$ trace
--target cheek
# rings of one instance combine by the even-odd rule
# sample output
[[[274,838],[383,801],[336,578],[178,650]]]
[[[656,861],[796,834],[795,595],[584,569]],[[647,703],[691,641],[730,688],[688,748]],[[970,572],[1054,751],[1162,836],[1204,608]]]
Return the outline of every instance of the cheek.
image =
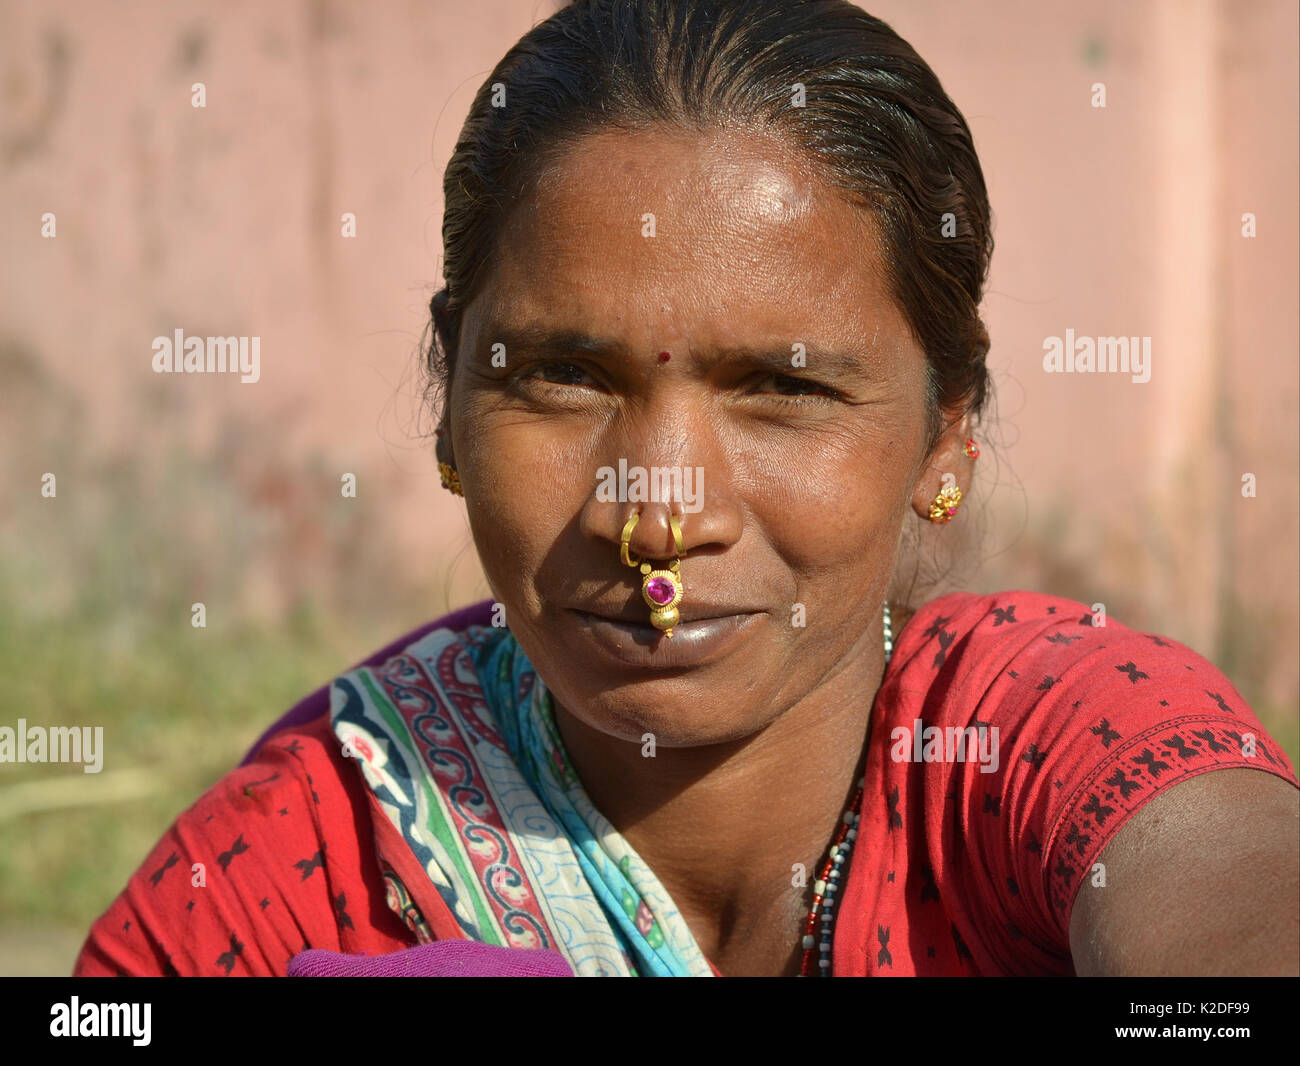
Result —
[[[503,603],[535,607],[535,577],[582,502],[569,498],[581,488],[568,477],[557,477],[557,471],[572,471],[573,461],[552,454],[545,432],[525,432],[494,426],[490,418],[477,422],[471,446],[457,454],[466,456],[460,464],[467,487],[466,504],[474,540],[484,570]]]
[[[553,541],[559,530],[552,530],[540,494],[521,492],[522,486],[505,477],[497,478],[490,475],[474,483],[475,491],[467,495],[467,508],[474,541],[482,565],[493,586],[506,602],[518,600],[520,587],[535,573],[546,543]]]
[[[851,441],[820,440],[816,446],[804,449],[800,459],[769,468],[756,499],[764,501],[755,513],[786,565],[810,578],[842,579],[846,572],[865,574],[888,567],[911,496],[901,447],[887,436],[882,439],[860,437]]]

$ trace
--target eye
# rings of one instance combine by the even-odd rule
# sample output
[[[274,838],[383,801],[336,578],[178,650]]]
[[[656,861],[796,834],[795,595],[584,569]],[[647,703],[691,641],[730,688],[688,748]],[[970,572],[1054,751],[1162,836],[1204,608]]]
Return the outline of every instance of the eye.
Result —
[[[559,361],[551,361],[534,364],[521,371],[516,380],[522,382],[541,382],[548,385],[578,387],[589,384],[594,386],[598,384],[587,371],[575,363]]]
[[[756,391],[773,393],[796,402],[805,401],[835,400],[842,398],[842,394],[830,387],[809,379],[782,374],[769,374],[759,380],[758,385],[762,386],[770,384],[771,388],[761,388]]]

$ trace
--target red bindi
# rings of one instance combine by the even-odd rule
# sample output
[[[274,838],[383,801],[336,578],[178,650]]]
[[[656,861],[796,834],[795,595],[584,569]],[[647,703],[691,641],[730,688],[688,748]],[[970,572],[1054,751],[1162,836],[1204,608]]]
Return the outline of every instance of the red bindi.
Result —
[[[661,364],[669,361],[671,357],[669,352],[665,351],[659,353],[658,360]]]

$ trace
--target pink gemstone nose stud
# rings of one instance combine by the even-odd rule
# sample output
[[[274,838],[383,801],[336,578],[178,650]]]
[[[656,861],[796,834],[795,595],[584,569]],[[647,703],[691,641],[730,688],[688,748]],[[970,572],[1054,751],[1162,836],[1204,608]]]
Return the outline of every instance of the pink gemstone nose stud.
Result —
[[[639,567],[642,575],[642,594],[644,602],[651,608],[651,623],[671,639],[673,627],[680,621],[679,606],[685,593],[680,567],[680,559],[686,556],[679,520],[675,514],[669,516],[677,556],[664,568],[656,569],[648,562],[633,558],[629,550],[630,539],[640,517],[639,510],[630,516],[622,530],[620,557],[625,566]]]

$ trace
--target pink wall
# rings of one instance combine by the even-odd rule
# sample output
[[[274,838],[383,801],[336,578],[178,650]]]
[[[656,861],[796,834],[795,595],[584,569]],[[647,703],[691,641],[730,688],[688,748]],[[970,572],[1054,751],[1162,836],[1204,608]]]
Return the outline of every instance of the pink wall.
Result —
[[[6,249],[0,299],[0,547],[12,566],[40,571],[21,609],[49,613],[101,578],[92,548],[115,501],[103,497],[106,462],[153,488],[131,513],[191,570],[197,593],[230,598],[232,612],[277,618],[302,590],[344,588],[343,598],[399,589],[427,612],[486,593],[464,551],[469,538],[462,510],[440,490],[429,446],[416,439],[415,351],[440,265],[441,173],[474,90],[508,46],[553,8],[537,0],[119,4],[0,2],[0,220]],[[1117,618],[1182,639],[1224,666],[1251,700],[1295,719],[1300,694],[1297,523],[1300,387],[1297,255],[1297,6],[1288,0],[1100,0],[1094,3],[885,0],[865,6],[894,26],[931,64],[970,122],[989,182],[997,244],[985,307],[1001,414],[984,467],[988,558],[973,587],[1031,587],[1105,603]],[[260,382],[153,374],[151,339],[179,327],[190,333],[261,336]],[[1154,372],[1146,385],[1118,375],[1047,375],[1042,370],[1043,339],[1072,329],[1079,335],[1151,336]],[[65,516],[53,527],[35,512],[41,473],[57,468]],[[339,475],[357,473],[358,499],[340,499]],[[357,213],[357,238],[338,236],[343,211]],[[205,82],[207,108],[191,107],[190,85]],[[1093,82],[1105,83],[1107,107],[1090,107]],[[57,215],[57,238],[40,236],[45,211]],[[1242,498],[1241,475],[1256,475],[1258,497]],[[1256,215],[1258,236],[1241,237],[1242,213]]]

